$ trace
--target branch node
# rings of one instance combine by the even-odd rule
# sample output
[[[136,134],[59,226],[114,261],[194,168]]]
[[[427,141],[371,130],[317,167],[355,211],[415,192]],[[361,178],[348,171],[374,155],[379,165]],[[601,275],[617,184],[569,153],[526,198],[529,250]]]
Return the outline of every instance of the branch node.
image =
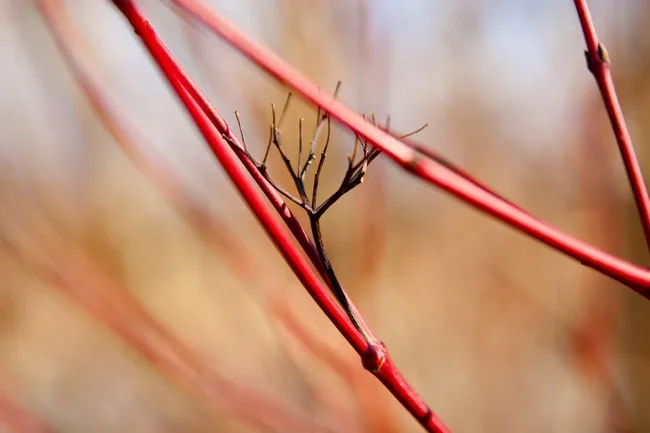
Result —
[[[598,56],[601,62],[602,62],[606,64],[610,64],[610,58],[608,52],[605,47],[603,43],[599,43],[598,48]]]
[[[418,420],[422,425],[426,425],[430,422],[434,415],[430,408],[427,407],[426,410],[427,409],[423,416],[419,417]]]
[[[419,154],[415,153],[414,153],[411,159],[407,161],[407,162],[404,166],[405,170],[412,173],[417,172],[417,170],[423,159]]]
[[[606,67],[610,65],[610,58],[607,50],[603,44],[599,42],[596,51],[594,52],[587,50],[585,52],[587,67],[590,72],[595,75],[598,69]]]
[[[377,344],[369,344],[367,349],[362,358],[362,364],[365,369],[374,374],[377,374],[386,363],[388,357],[388,353],[385,344],[381,342]]]

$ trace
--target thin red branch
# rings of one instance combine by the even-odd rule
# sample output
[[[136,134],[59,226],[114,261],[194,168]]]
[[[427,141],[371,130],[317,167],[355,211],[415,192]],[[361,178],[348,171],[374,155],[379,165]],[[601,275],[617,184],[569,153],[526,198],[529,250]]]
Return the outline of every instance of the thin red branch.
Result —
[[[389,157],[408,172],[444,190],[480,210],[523,232],[592,268],[615,279],[631,288],[646,298],[650,298],[650,271],[607,253],[597,248],[537,219],[518,207],[502,199],[439,162],[421,155],[408,146],[370,123],[339,101],[321,90],[298,71],[287,64],[267,49],[254,42],[224,19],[197,0],[172,0],[183,8],[265,71],[295,91],[308,101],[320,107],[338,121],[380,149]]]
[[[650,199],[642,173],[625,120],[612,78],[609,56],[603,44],[599,41],[586,0],[574,0],[587,47],[586,55],[588,69],[592,73],[600,91],[618,146],[635,200],[643,228],[648,248],[650,248]]]
[[[375,375],[428,431],[441,433],[449,431],[408,384],[389,357],[383,344],[373,344],[365,339],[333,300],[326,286],[320,281],[266,205],[245,171],[239,166],[235,157],[231,154],[232,150],[222,137],[222,131],[229,131],[228,127],[174,59],[161,42],[150,25],[140,14],[130,0],[113,0],[134,28],[200,130],[203,136],[231,180],[296,275],[316,302],[355,350],[361,356],[364,366]]]

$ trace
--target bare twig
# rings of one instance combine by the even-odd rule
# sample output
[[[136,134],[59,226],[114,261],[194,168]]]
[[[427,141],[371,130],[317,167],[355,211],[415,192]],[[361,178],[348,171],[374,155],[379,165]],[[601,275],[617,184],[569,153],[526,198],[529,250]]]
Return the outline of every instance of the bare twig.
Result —
[[[381,153],[376,149],[370,147],[368,143],[356,136],[352,153],[348,158],[348,166],[338,189],[321,203],[317,202],[319,182],[329,146],[330,130],[329,116],[325,115],[318,120],[313,136],[317,137],[321,123],[328,119],[328,133],[314,177],[313,188],[311,199],[307,196],[305,184],[305,174],[316,149],[315,143],[310,146],[310,154],[307,159],[304,166],[301,166],[302,140],[302,118],[299,122],[299,135],[298,164],[295,171],[291,165],[289,157],[284,153],[280,140],[280,133],[277,128],[274,104],[272,107],[272,139],[280,155],[300,197],[297,198],[276,185],[279,192],[298,204],[305,210],[309,218],[313,237],[320,260],[323,264],[334,295],[354,326],[369,340],[373,338],[371,332],[359,317],[357,312],[350,305],[351,303],[348,296],[338,280],[325,249],[321,231],[320,221],[325,212],[343,196],[357,186],[362,183],[369,164]],[[259,168],[268,182],[275,186],[276,184],[269,175],[263,163],[258,162],[253,159],[253,163]],[[283,110],[282,119],[287,111],[286,104]],[[357,157],[359,153],[363,153],[358,162]],[[247,151],[247,157],[253,158]],[[340,81],[337,85],[337,92],[340,85]]]

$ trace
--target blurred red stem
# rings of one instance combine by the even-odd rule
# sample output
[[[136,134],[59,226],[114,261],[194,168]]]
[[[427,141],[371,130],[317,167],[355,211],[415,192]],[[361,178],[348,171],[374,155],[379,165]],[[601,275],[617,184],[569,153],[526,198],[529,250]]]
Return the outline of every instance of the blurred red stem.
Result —
[[[21,407],[6,395],[2,392],[0,392],[0,431],[3,431],[2,426],[9,428],[13,433],[45,433],[51,430],[45,427],[42,423],[35,419],[33,415]]]

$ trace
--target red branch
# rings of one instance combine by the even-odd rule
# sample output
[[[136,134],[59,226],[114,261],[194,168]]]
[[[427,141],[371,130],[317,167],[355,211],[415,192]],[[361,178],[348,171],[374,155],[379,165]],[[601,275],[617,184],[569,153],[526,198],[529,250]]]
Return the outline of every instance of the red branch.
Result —
[[[320,107],[338,121],[380,149],[395,162],[413,175],[441,188],[469,204],[596,270],[626,285],[645,297],[650,298],[650,271],[601,250],[537,219],[525,211],[499,197],[436,160],[423,156],[404,143],[366,121],[358,114],[320,89],[298,71],[287,64],[267,49],[256,43],[206,6],[196,0],[172,0],[205,25],[265,71],[298,93],[308,101]]]
[[[24,409],[2,392],[0,392],[0,431],[2,431],[2,426],[9,428],[11,432],[20,433],[45,433],[51,430],[38,420],[37,420],[33,414]]]
[[[587,47],[586,56],[588,69],[592,74],[599,88],[622,158],[640,216],[647,244],[650,249],[650,200],[640,166],[636,156],[632,142],[616,92],[611,73],[609,56],[603,44],[599,40],[589,10],[586,0],[574,0]]]
[[[361,357],[364,367],[375,375],[428,431],[441,433],[449,431],[408,384],[390,358],[383,344],[367,341],[352,324],[332,298],[327,288],[318,278],[269,209],[244,170],[239,166],[228,145],[222,137],[223,131],[230,131],[225,123],[163,45],[148,22],[142,17],[130,0],[114,0],[115,4],[129,21],[141,39],[200,130],[202,134],[229,177],[260,222],[294,272],[313,298],[341,333]]]

